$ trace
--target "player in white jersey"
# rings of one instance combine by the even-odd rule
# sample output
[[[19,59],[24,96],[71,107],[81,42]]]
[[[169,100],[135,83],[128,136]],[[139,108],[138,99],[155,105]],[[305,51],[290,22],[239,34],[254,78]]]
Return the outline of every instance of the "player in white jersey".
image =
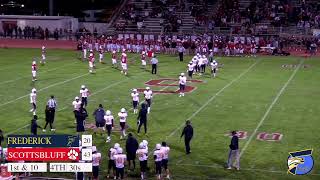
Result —
[[[191,60],[187,66],[188,68],[188,76],[192,79],[193,72],[194,70],[194,66],[192,61]]]
[[[31,107],[30,112],[33,112],[33,115],[36,115],[36,106],[37,108],[36,103],[36,99],[37,97],[36,90],[34,87],[31,91],[30,96],[30,102],[32,109]]]
[[[107,143],[111,141],[111,130],[113,129],[114,125],[114,119],[113,115],[112,115],[110,110],[107,110],[105,114],[104,119],[106,123],[107,135],[107,139],[106,141]]]
[[[117,55],[116,51],[113,51],[112,54],[112,64],[113,68],[116,68],[117,66]]]
[[[88,101],[88,96],[90,95],[90,91],[86,87],[85,85],[81,85],[80,93],[81,101],[83,104],[84,108],[87,107]]]
[[[143,142],[142,142],[139,144],[139,148],[136,152],[137,155],[140,163],[141,178],[142,180],[146,179],[147,162],[148,156],[148,151],[149,150],[145,149]]]
[[[125,163],[127,158],[125,154],[123,154],[123,152],[122,148],[118,148],[117,150],[117,154],[113,157],[115,157],[116,171],[116,175],[117,179],[123,179],[124,177],[124,169]]]
[[[46,47],[44,46],[42,46],[41,50],[42,52],[41,57],[42,55],[41,59],[42,58],[40,62],[41,64],[45,64],[46,62]]]
[[[99,175],[99,169],[101,158],[101,153],[97,151],[96,146],[92,146],[92,167],[93,179],[96,180],[98,179]]]
[[[132,99],[133,109],[134,114],[137,114],[138,112],[139,97],[139,92],[138,94],[137,89],[133,89],[131,95]]]
[[[73,108],[75,110],[73,110],[75,117],[76,118],[76,114],[78,110],[79,111],[81,107],[82,102],[80,100],[78,96],[76,96],[74,101],[72,102]],[[76,119],[75,121],[74,123],[76,124]]]
[[[170,175],[168,167],[168,161],[170,149],[171,148],[167,146],[166,142],[162,142],[162,146],[160,150],[163,152],[162,166],[166,172],[166,175],[167,179],[170,179]]]
[[[187,82],[187,79],[184,73],[180,73],[182,74],[179,76],[179,87],[180,91],[179,96],[180,97],[184,96],[185,87]]]
[[[122,108],[120,112],[119,111],[118,116],[120,120],[121,134],[120,139],[123,139],[126,135],[125,131],[127,130],[125,128],[126,124],[126,120],[127,116],[128,116],[126,111],[125,108]]]
[[[37,76],[36,78],[37,74],[37,68],[36,61],[33,61],[32,64],[32,81],[36,81],[37,80]]]
[[[113,176],[116,177],[116,172],[115,174],[116,169],[115,162],[115,155],[117,155],[117,149],[120,148],[120,145],[117,143],[116,142],[113,148],[110,148],[108,155],[109,159],[108,166],[107,178],[109,178],[111,168],[112,170],[113,168]]]
[[[202,57],[201,71],[203,73],[205,73],[206,67],[208,63],[208,60],[206,56],[204,54]]]
[[[156,149],[153,154],[155,163],[155,167],[157,179],[160,180],[161,178],[161,172],[162,168],[161,165],[163,157],[163,153],[161,149],[161,144],[156,144]]]
[[[202,67],[204,63],[204,59],[203,56],[200,56],[198,59],[198,71],[199,75],[202,75]]]
[[[215,60],[214,60],[210,63],[211,69],[211,75],[212,77],[216,77],[216,75],[218,68],[218,62]]]
[[[145,101],[147,102],[148,109],[148,113],[150,113],[151,105],[151,100],[153,96],[152,91],[150,88],[151,87],[146,87],[146,90],[144,92]]]

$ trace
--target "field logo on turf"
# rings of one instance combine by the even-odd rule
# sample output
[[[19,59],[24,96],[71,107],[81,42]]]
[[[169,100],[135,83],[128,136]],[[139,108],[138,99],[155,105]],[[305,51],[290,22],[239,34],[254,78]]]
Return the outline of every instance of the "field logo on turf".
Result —
[[[180,93],[178,79],[166,78],[162,78],[160,79],[156,79],[150,80],[145,83],[145,85],[149,86],[158,87],[172,87],[177,89],[175,90],[152,90],[153,94],[176,94]],[[189,84],[185,86],[185,90],[183,91],[186,93],[190,93],[192,92],[197,88]],[[192,80],[187,80],[188,83],[203,83],[203,81],[201,80],[196,80],[190,79]],[[137,88],[138,92],[143,93],[145,89],[143,88]],[[177,82],[175,83],[171,84],[173,83],[172,82]],[[172,83],[168,83],[168,82],[170,82]]]
[[[290,152],[289,155],[287,163],[288,167],[288,171],[290,174],[297,175],[303,175],[308,174],[312,170],[314,165],[314,161],[312,155],[312,149],[309,149],[307,150],[298,151],[294,152]]]

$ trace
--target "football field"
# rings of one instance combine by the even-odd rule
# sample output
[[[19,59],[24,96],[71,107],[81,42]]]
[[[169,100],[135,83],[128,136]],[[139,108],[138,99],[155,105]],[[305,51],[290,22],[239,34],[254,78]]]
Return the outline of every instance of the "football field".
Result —
[[[140,69],[140,56],[136,54],[129,54],[129,75],[125,76],[117,69],[111,67],[111,55],[105,54],[105,64],[97,64],[96,74],[88,74],[88,63],[79,61],[75,51],[47,50],[47,64],[43,66],[38,65],[38,82],[32,83],[31,79],[31,62],[34,57],[40,58],[41,53],[39,49],[0,49],[0,127],[5,135],[12,134],[30,134],[30,122],[33,116],[30,112],[29,94],[34,86],[37,90],[38,124],[44,126],[44,111],[46,103],[50,95],[54,95],[58,101],[58,105],[55,121],[56,134],[75,134],[75,130],[73,108],[71,104],[75,96],[79,96],[79,91],[82,84],[86,85],[92,94],[89,98],[87,128],[87,134],[93,134],[92,128],[95,123],[92,113],[100,103],[107,109],[111,110],[115,117],[122,107],[126,108],[129,112],[127,121],[129,125],[128,132],[132,132],[139,142],[145,139],[149,141],[149,148],[151,152],[156,143],[167,142],[171,149],[169,164],[173,179],[242,179],[246,180],[275,179],[320,179],[320,169],[318,165],[320,154],[319,136],[320,98],[320,59],[315,58],[283,57],[269,57],[265,56],[254,58],[226,57],[217,58],[220,65],[217,78],[211,78],[208,69],[205,75],[194,75],[193,81],[188,82],[190,92],[186,93],[185,97],[179,97],[177,80],[180,73],[186,71],[186,67],[191,57],[185,57],[185,62],[179,62],[177,56],[159,55],[159,66],[157,75],[152,75],[148,66],[147,70]],[[154,96],[150,114],[148,118],[148,137],[142,133],[137,137],[136,115],[132,112],[131,89],[136,88],[144,88],[147,86],[159,93]],[[287,173],[287,159],[290,152],[306,149],[313,149],[314,168],[308,175],[296,176]],[[240,171],[225,169],[228,154],[230,141],[228,133],[233,130],[240,131]],[[103,156],[102,165],[100,169],[101,179],[106,176],[107,164],[107,152],[112,144],[119,142],[123,148],[126,140],[120,140],[120,132],[113,132],[111,144],[106,142],[106,133],[102,136],[98,134],[93,136],[94,142]],[[192,152],[189,156],[185,154],[184,143],[180,136],[186,120],[191,120],[195,133],[191,146]],[[151,168],[148,179],[155,179],[153,171],[153,158],[150,154],[148,163]],[[38,176],[48,176],[74,178],[72,174],[52,174],[46,173]],[[139,178],[139,168],[134,172],[127,172],[132,179]],[[118,127],[119,121],[117,117],[115,123]],[[39,134],[43,134],[42,130],[38,129]],[[47,130],[46,134],[54,134]],[[143,100],[142,93],[139,100]]]

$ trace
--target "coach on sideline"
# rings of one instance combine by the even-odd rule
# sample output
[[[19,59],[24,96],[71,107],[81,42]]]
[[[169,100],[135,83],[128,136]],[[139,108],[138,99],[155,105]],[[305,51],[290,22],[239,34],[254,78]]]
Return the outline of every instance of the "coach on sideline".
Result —
[[[155,55],[154,55],[152,59],[151,58],[152,70],[152,74],[157,74],[157,70],[158,60]]]
[[[232,165],[234,160],[235,160],[236,169],[238,170],[240,169],[240,165],[239,160],[240,159],[239,154],[239,139],[237,135],[237,132],[235,131],[233,131],[231,132],[232,136],[231,142],[229,146],[230,150],[229,149],[228,162],[227,161],[228,168],[226,169],[232,169]]]

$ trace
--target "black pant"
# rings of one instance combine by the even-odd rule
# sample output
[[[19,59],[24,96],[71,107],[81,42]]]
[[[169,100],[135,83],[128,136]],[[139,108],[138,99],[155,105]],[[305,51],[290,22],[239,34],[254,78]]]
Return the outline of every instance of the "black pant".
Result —
[[[179,52],[179,57],[180,61],[183,61],[183,52]]]
[[[145,133],[147,133],[147,122],[145,121],[140,121],[138,128],[138,133],[140,133],[140,129],[143,124],[144,126]]]
[[[54,122],[55,114],[55,108],[50,108],[50,117],[52,124]]]
[[[157,74],[157,64],[152,64],[152,74]]]
[[[185,138],[185,145],[186,153],[189,154],[190,152],[190,142],[192,138]]]
[[[46,128],[49,123],[50,129],[53,129],[52,122],[50,121],[46,121],[46,125],[45,123],[44,129],[46,129]]]
[[[117,168],[116,171],[116,177],[119,178],[120,176],[120,179],[123,179],[124,175],[124,168]]]

